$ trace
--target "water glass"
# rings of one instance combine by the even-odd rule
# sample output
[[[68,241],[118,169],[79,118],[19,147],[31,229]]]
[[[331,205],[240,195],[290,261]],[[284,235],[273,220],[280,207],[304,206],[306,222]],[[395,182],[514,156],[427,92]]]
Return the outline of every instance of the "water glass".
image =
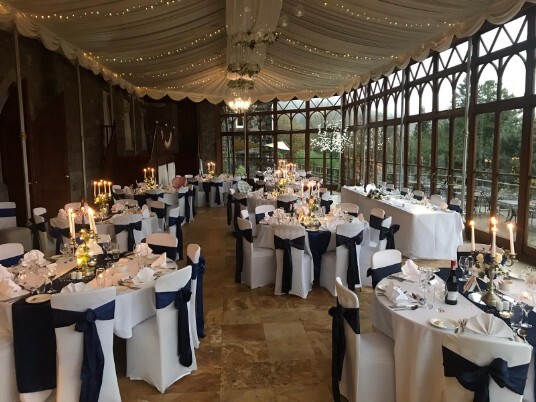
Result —
[[[468,256],[461,256],[459,260],[459,266],[463,273],[463,277],[460,279],[463,281],[467,281],[471,278],[469,274],[472,267],[473,262],[472,257]]]
[[[113,260],[116,261],[119,259],[120,255],[120,250],[117,242],[111,242],[110,245],[110,252],[112,255]]]
[[[95,272],[96,282],[98,288],[104,288],[105,286],[106,279],[105,276],[105,269],[103,268],[97,268]]]
[[[511,308],[511,317],[510,319],[511,323],[511,327],[515,329],[515,328],[519,328],[521,323],[523,319],[524,313],[523,308],[518,304],[513,304]]]

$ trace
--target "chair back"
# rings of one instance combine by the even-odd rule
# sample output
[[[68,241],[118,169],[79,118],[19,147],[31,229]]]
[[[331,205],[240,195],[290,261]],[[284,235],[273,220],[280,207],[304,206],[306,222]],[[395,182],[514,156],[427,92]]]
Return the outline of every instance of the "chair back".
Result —
[[[164,230],[164,226],[166,217],[166,204],[162,201],[157,201],[151,200],[150,208],[152,213],[153,212],[156,214],[160,230]]]
[[[508,368],[530,364],[532,347],[525,343],[504,341],[504,339],[478,335],[468,336],[452,334],[446,334],[443,338],[443,347],[444,357],[449,351],[478,366],[483,367],[489,366],[494,359],[500,358],[507,362]],[[445,402],[469,402],[473,400],[475,394],[461,385],[456,377],[445,376],[445,381],[446,385],[445,396]],[[490,376],[489,381],[489,401],[514,402],[522,402],[523,396],[516,393],[505,387],[501,388]],[[445,375],[447,373],[449,362],[447,356],[446,362],[444,358]],[[465,371],[460,370],[461,374]]]
[[[375,289],[378,282],[385,277],[394,273],[401,271],[401,266],[402,256],[400,251],[396,250],[383,250],[377,252],[373,254],[372,259],[371,270],[376,272],[371,272],[372,278],[372,284]]]
[[[388,227],[385,217],[385,211],[380,208],[372,208],[370,212],[369,223],[371,224],[369,229],[371,246],[376,247],[380,250],[385,249],[386,245],[386,240],[382,241],[384,245],[382,249],[380,242],[380,230],[375,225],[373,221],[378,219],[382,219],[381,226]],[[391,223],[391,219],[388,220],[389,227]]]
[[[452,198],[454,199],[451,199],[448,205],[448,209],[451,210],[453,210],[457,212],[462,212],[461,205],[462,204],[460,199],[456,198]]]
[[[194,280],[193,275],[195,274],[192,266],[191,289],[192,293],[189,311],[190,333],[190,337],[195,348],[199,348],[199,339],[197,329],[197,317],[196,310],[198,309],[197,302],[197,293],[199,272]],[[189,244],[187,247],[186,253],[189,260],[194,264],[198,264],[200,259],[200,255],[201,249],[198,244]]]
[[[255,213],[256,221],[259,220],[259,221],[263,219],[264,218],[260,218],[261,215],[268,216],[270,212],[274,212],[276,207],[272,204],[266,204],[264,205],[259,205],[255,207]]]
[[[149,189],[145,191],[146,194],[151,197],[152,200],[158,200],[158,198],[162,198],[164,193],[164,190],[162,189]]]
[[[49,223],[51,231],[55,228],[62,230],[63,229],[68,229],[69,227],[69,223],[68,219],[64,219],[56,217],[54,217],[50,219]],[[67,236],[63,235],[62,236],[62,242],[65,244],[69,244],[70,240],[70,234],[66,232]],[[59,253],[59,246],[58,246],[56,251]]]
[[[138,206],[138,204],[137,200],[133,199],[119,199],[114,201],[115,204],[121,204],[125,206],[126,207],[133,207],[137,208]]]
[[[392,191],[396,188],[395,187],[393,183],[387,183],[385,187],[387,191],[391,192]]]
[[[73,211],[80,210],[81,206],[81,202],[72,202],[64,205],[64,209],[67,213],[69,209],[72,209]]]
[[[189,196],[188,195],[189,188],[187,187],[182,187],[178,189],[178,194],[174,196],[178,197],[178,205],[180,210],[179,215],[180,216],[186,216],[186,202],[185,197]]]
[[[422,200],[424,197],[424,192],[421,190],[414,190],[413,193],[413,198],[418,200]]]
[[[34,223],[37,227],[37,231],[39,239],[39,245],[41,250],[47,258],[55,254],[55,246],[54,239],[49,235],[49,231],[47,219],[44,218],[47,216],[47,210],[42,207],[37,207],[32,210],[33,219]]]
[[[342,279],[342,283],[347,286],[347,275],[349,263],[350,251],[345,245],[336,246],[336,256],[335,277],[339,277]],[[350,223],[339,224],[336,229],[336,234],[344,236],[348,238],[353,238],[363,231],[364,227],[364,223],[358,221]],[[356,248],[357,262],[359,259],[361,249],[361,245],[356,245],[355,250]],[[359,270],[357,270],[359,284],[362,284],[361,276]]]
[[[69,402],[79,400],[81,385],[80,375],[83,357],[84,341],[84,333],[75,331],[75,324],[70,326],[55,328],[57,349],[56,355],[57,361],[57,377],[56,402]],[[113,337],[114,319],[109,320],[96,320],[95,323],[105,359],[102,384],[98,400],[105,401],[121,401],[120,397],[113,352]],[[51,300],[51,309],[65,310],[83,312],[89,309],[95,309],[115,300],[116,292],[114,287],[73,293],[65,293],[53,294]]]
[[[244,209],[240,211],[240,217],[244,219],[249,219],[249,214],[248,210]]]
[[[349,214],[357,216],[359,212],[359,206],[355,204],[346,202],[345,203],[341,203],[337,204],[337,206],[340,210],[345,211]]]
[[[430,202],[431,204],[439,207],[442,204],[443,200],[442,196],[438,194],[434,194],[430,196]]]
[[[161,254],[164,252],[166,252],[168,258],[175,260],[177,257],[177,246],[178,242],[177,237],[169,233],[155,233],[149,234],[146,238],[146,242],[148,246],[152,249],[155,254]]]
[[[18,264],[19,260],[23,257],[24,253],[24,248],[22,244],[18,243],[7,243],[3,244],[0,244],[0,264],[6,267],[9,267]]]
[[[113,225],[128,225],[132,223],[142,222],[142,214],[125,214],[123,215],[118,215],[113,218]],[[121,252],[128,251],[128,230],[124,230],[118,234],[116,231],[116,239],[119,248]],[[142,231],[134,229],[134,238],[135,244],[139,244],[142,239]]]
[[[303,267],[304,257],[304,250],[300,250],[292,246],[291,251],[291,257],[293,270],[291,290],[301,292],[301,279],[298,273],[298,267]],[[305,227],[294,225],[274,225],[274,237],[276,236],[282,239],[295,239],[306,235]],[[276,274],[275,293],[280,295],[282,287],[283,281],[284,250],[276,249],[276,261],[277,269]]]
[[[178,204],[178,198],[177,193],[173,192],[174,193],[164,193],[163,198],[163,203],[169,206],[173,206]]]
[[[297,198],[298,198],[296,195],[292,194],[282,194],[277,196],[277,205],[283,205],[285,212],[290,212],[292,203],[296,202]]]
[[[16,216],[16,203],[12,202],[0,202],[0,229],[3,229],[17,227]]]
[[[405,196],[405,195],[409,194],[410,191],[408,187],[402,187],[400,191],[401,195]]]

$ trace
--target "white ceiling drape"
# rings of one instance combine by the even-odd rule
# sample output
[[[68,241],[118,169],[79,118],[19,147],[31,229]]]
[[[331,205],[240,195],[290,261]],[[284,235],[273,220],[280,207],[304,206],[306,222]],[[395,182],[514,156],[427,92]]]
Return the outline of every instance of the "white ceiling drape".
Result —
[[[244,31],[274,30],[280,15],[286,15],[289,25],[276,27],[281,36],[274,44],[254,46],[250,60],[259,64],[262,70],[255,78],[255,89],[247,94],[255,100],[268,101],[273,99],[288,100],[295,97],[306,99],[316,96],[326,97],[352,88],[408,65],[411,59],[422,60],[433,50],[441,51],[449,47],[454,37],[465,37],[474,34],[486,20],[498,24],[508,21],[521,10],[526,0],[362,0],[358,2],[347,0],[269,1],[235,0],[80,0],[67,2],[63,0],[0,0],[0,29],[9,30],[15,26],[21,35],[41,40],[48,49],[62,53],[66,57],[132,93],[157,99],[167,96],[179,100],[187,97],[196,102],[206,99],[214,104],[233,96],[227,85],[228,78],[227,66],[237,58],[237,47],[232,44],[233,33]],[[298,18],[296,11],[298,4],[304,14]],[[246,8],[251,18],[245,18]]]

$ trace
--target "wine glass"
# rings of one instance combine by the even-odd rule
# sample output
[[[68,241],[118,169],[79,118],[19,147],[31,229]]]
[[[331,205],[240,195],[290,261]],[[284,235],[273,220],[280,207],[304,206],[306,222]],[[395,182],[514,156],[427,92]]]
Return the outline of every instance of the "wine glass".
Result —
[[[533,310],[533,306],[531,304],[527,303],[520,303],[524,313],[523,316],[523,322],[521,322],[520,327],[525,328],[525,329],[532,328],[532,326],[528,321],[528,314]]]
[[[511,309],[511,316],[510,321],[511,323],[511,327],[515,329],[519,328],[523,319],[524,312],[523,309],[520,304],[512,304]]]
[[[57,274],[56,264],[50,264],[46,267],[47,269],[46,274],[48,278],[50,281],[50,287],[48,291],[48,293],[54,293],[55,291],[53,285],[53,281],[55,278]]]
[[[109,240],[101,243],[101,246],[104,251],[105,251],[105,255],[104,260],[108,261],[109,259],[110,261],[109,252],[109,251],[111,247],[111,243]]]
[[[117,261],[119,258],[120,254],[120,250],[117,242],[113,241],[111,242],[110,243],[110,251],[112,254],[112,256],[113,260]]]
[[[463,273],[463,277],[459,279],[462,281],[466,281],[470,280],[469,271],[472,266],[472,258],[468,256],[461,256],[459,259],[459,266]]]

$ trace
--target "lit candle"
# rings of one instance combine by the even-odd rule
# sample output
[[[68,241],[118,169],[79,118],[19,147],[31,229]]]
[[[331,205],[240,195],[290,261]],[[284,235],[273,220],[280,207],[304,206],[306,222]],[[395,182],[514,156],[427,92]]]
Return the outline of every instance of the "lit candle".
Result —
[[[74,238],[75,236],[74,225],[74,221],[73,210],[68,208],[69,231],[70,229],[71,238]]]
[[[97,193],[97,183],[98,182],[94,181],[94,197],[96,197]]]
[[[475,251],[475,221],[473,220],[472,219],[469,223],[469,224],[471,228],[471,251]]]
[[[153,181],[155,178],[155,169],[153,168],[151,168],[151,173]]]
[[[109,196],[111,197],[112,194],[111,193],[112,182],[111,181],[107,182],[109,183]]]
[[[144,179],[147,178],[147,169],[145,168],[143,169],[144,173]]]
[[[496,237],[497,229],[495,225],[492,229],[492,242],[491,251],[492,257],[495,257],[496,255]]]
[[[506,226],[508,226],[510,239],[510,254],[515,254],[514,244],[513,231],[514,225],[511,223],[510,223]]]
[[[101,182],[99,181],[97,185],[98,185],[98,195],[102,194],[101,193]]]

